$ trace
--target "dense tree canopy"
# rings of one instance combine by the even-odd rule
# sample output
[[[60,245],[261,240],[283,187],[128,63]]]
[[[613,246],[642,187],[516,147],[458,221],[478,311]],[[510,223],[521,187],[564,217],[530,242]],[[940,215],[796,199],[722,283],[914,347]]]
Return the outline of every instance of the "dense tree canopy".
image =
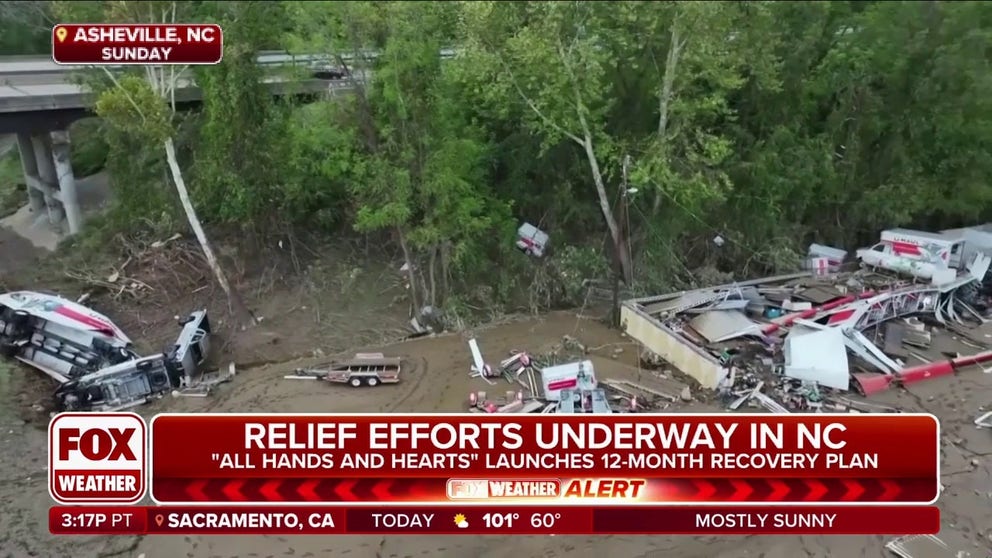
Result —
[[[220,21],[226,32],[224,63],[196,71],[206,99],[182,145],[192,194],[206,223],[236,223],[255,230],[275,225],[306,228],[325,235],[370,234],[394,243],[406,255],[416,303],[440,303],[476,282],[527,284],[520,274],[551,273],[560,283],[617,269],[636,287],[657,288],[693,280],[693,271],[709,266],[738,276],[789,268],[810,240],[852,248],[870,241],[882,227],[907,226],[934,228],[979,222],[989,218],[992,169],[992,4],[985,2],[302,2],[189,2],[187,21]],[[264,91],[263,73],[251,62],[256,51],[275,47],[328,54],[331,64],[348,64],[353,93],[299,106],[271,100]],[[540,270],[510,249],[515,226],[529,220],[552,233],[555,254]],[[8,33],[17,17],[0,10],[0,47],[32,52],[37,43],[29,32]],[[121,207],[146,201],[121,198]]]

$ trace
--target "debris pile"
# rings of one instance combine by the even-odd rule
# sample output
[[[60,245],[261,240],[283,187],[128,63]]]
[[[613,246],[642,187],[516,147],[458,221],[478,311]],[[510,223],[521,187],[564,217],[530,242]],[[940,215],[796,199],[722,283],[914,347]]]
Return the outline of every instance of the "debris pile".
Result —
[[[560,346],[548,354],[536,357],[521,351],[514,351],[496,367],[485,364],[476,339],[468,340],[474,363],[470,369],[470,377],[483,379],[490,385],[496,385],[500,379],[523,389],[507,392],[503,398],[489,399],[486,392],[469,393],[469,409],[474,412],[527,413],[584,413],[599,414],[659,410],[680,399],[682,395],[672,395],[651,387],[624,380],[597,380],[593,363],[584,357],[589,350],[574,338],[565,335]]]
[[[92,294],[104,293],[115,300],[128,298],[137,301],[168,301],[186,298],[201,285],[210,284],[212,280],[208,267],[204,262],[202,252],[195,241],[184,239],[179,233],[168,238],[150,242],[143,239],[116,237],[115,242],[128,257],[109,271],[77,266],[65,271],[66,276],[89,288]]]
[[[961,550],[962,546],[952,545],[934,535],[910,535],[897,538],[885,544],[885,548],[897,556],[904,558],[964,558],[969,556],[969,552]]]
[[[627,332],[648,350],[716,392],[731,410],[747,406],[774,412],[893,412],[897,410],[845,396],[852,388],[869,397],[896,385],[906,385],[976,366],[992,373],[992,282],[988,273],[992,259],[992,233],[984,232],[987,241],[968,245],[965,234],[956,230],[937,234],[897,229],[882,232],[882,242],[870,249],[857,251],[863,268],[845,270],[843,250],[813,244],[806,264],[807,272],[629,301],[621,309]]]
[[[201,373],[198,378],[191,378],[184,376],[181,380],[179,388],[172,392],[173,397],[208,397],[213,391],[215,386],[232,381],[237,374],[235,363],[231,362],[226,373],[219,370]]]

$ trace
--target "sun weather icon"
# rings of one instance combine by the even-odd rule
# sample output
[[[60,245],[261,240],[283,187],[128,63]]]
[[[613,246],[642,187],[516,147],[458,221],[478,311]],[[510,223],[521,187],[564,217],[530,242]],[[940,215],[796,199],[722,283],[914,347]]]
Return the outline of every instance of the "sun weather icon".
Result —
[[[467,528],[469,524],[465,515],[459,513],[454,516],[454,522],[457,527],[462,529]]]

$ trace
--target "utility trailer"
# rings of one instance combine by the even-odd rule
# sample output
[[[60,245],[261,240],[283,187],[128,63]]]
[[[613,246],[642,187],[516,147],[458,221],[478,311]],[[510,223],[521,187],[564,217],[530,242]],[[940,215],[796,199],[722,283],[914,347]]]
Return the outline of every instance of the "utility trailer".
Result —
[[[285,376],[286,379],[319,379],[334,383],[346,383],[354,387],[360,387],[364,386],[373,387],[383,384],[399,383],[402,366],[402,359],[398,357],[387,357],[381,353],[358,353],[349,359],[339,360],[306,368],[296,369],[292,375]]]

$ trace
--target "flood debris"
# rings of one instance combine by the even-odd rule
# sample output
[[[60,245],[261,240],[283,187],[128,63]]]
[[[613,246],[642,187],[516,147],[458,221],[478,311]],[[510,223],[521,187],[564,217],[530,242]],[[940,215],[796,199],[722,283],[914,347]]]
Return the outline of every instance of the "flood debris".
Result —
[[[598,414],[661,410],[680,400],[680,396],[655,388],[628,380],[598,379],[593,362],[585,357],[591,350],[577,339],[566,335],[552,351],[544,355],[535,355],[515,349],[495,368],[484,363],[476,340],[472,339],[469,344],[473,362],[471,375],[494,386],[502,379],[513,388],[502,397],[489,398],[486,391],[476,391],[468,394],[469,410],[473,412],[506,413],[585,413]],[[618,354],[615,348],[611,353]]]
[[[953,549],[950,545],[934,535],[911,535],[897,538],[887,543],[884,547],[894,554],[903,558],[965,558],[970,556],[970,552]]]
[[[516,247],[527,255],[539,258],[543,257],[550,237],[545,232],[533,225],[525,222],[518,228],[517,235]]]
[[[831,328],[819,329],[799,325],[795,327],[785,336],[784,353],[784,375],[789,378],[814,382],[820,385],[840,390],[847,390],[849,385],[849,368],[844,336],[840,330]]]
[[[502,371],[493,368],[484,362],[477,340],[473,338],[468,342],[472,358],[472,365],[470,369],[470,373],[471,377],[480,377],[492,385],[494,382],[490,379],[496,378],[502,375]]]
[[[443,330],[443,321],[438,311],[432,306],[428,305],[421,308],[416,315],[411,318],[410,324],[413,332],[408,338],[414,338],[432,334],[437,332]]]
[[[807,256],[806,267],[816,275],[825,275],[838,272],[847,256],[847,251],[814,243],[810,245]]]
[[[233,380],[237,373],[235,363],[231,361],[226,372],[219,370],[201,373],[199,377],[192,379],[185,377],[181,383],[180,388],[172,392],[173,397],[206,397],[210,395],[215,387],[221,384],[229,382]]]
[[[545,404],[534,400],[525,401],[523,391],[511,391],[506,392],[502,398],[489,398],[487,392],[483,391],[473,392],[469,394],[469,408],[471,412],[502,413],[527,413],[536,412],[544,408]]]
[[[803,272],[626,301],[621,306],[621,320],[628,335],[641,344],[641,352],[694,378],[704,390],[714,390],[730,409],[758,408],[774,412],[894,412],[898,409],[873,405],[862,400],[885,390],[977,368],[992,373],[992,281],[988,272],[992,261],[992,237],[987,226],[938,233],[893,229],[881,232],[879,244],[856,253],[861,269],[845,261],[849,254],[842,249],[816,244],[810,246]]]
[[[205,310],[196,311],[179,320],[180,332],[175,342],[160,353],[143,357],[134,350],[131,340],[107,317],[87,307],[57,295],[25,291],[0,294],[0,355],[18,360],[52,378],[57,384],[54,397],[57,408],[68,411],[113,411],[133,407],[201,381],[200,374],[209,352],[210,323]]]

